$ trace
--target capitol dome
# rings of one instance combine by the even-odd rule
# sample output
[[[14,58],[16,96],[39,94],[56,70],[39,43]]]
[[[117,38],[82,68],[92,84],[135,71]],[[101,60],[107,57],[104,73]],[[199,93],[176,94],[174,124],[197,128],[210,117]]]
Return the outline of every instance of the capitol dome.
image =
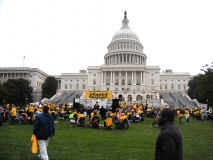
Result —
[[[126,40],[126,38],[133,39],[139,41],[140,41],[137,35],[130,29],[125,29],[127,28],[123,29],[123,27],[121,30],[114,34],[113,39],[112,37],[112,41],[119,39],[125,38]]]
[[[143,47],[137,35],[129,28],[128,23],[129,25],[129,21],[127,18],[127,13],[125,10],[124,14],[124,18],[122,21],[122,27],[119,31],[115,33],[110,43],[107,48],[108,50],[104,57],[106,66],[107,65],[118,65],[116,64],[123,65],[128,65],[126,64],[133,65],[146,65],[146,59],[147,57],[145,53],[143,53]]]
[[[129,22],[126,15],[127,14],[125,11],[125,15],[124,18],[122,22],[122,27],[119,31],[115,33],[112,39],[112,41],[119,39],[124,39],[122,38],[129,39],[133,39],[139,41],[140,41],[137,35],[129,28],[128,24]]]

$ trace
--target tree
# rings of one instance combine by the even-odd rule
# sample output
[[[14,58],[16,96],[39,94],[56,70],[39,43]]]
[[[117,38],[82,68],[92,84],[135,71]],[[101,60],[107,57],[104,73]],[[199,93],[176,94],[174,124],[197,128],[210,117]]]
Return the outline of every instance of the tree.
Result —
[[[201,71],[204,73],[199,74],[192,79],[194,80],[190,80],[188,84],[189,88],[188,90],[188,94],[192,99],[196,99],[200,102],[202,103],[206,103],[211,106],[213,106],[213,66],[210,66],[207,64],[203,66],[202,67]]]
[[[33,101],[32,93],[33,89],[30,85],[30,82],[29,81],[22,78],[20,78],[19,80],[18,78],[18,82],[17,87],[18,85],[21,101],[21,103],[24,104],[24,105],[29,103]]]
[[[0,85],[0,105],[4,103],[8,98],[8,93],[6,88],[1,84]]]
[[[14,82],[17,80],[10,81],[10,78],[8,81],[3,84],[4,88],[6,88],[8,93],[8,99],[7,97],[6,102],[11,104],[20,105],[21,103],[21,99],[19,94],[19,90],[17,86],[16,86]]]
[[[32,92],[33,88],[30,86],[30,82],[29,81],[22,78],[18,79],[8,79],[3,85],[6,90],[7,90],[8,94],[8,99],[6,99],[6,102],[15,104],[16,105],[25,105],[31,102],[32,102],[33,97],[32,96]]]
[[[45,98],[50,98],[54,95],[56,94],[57,86],[57,79],[56,81],[55,77],[50,76],[46,78],[44,83],[42,85],[42,99]]]

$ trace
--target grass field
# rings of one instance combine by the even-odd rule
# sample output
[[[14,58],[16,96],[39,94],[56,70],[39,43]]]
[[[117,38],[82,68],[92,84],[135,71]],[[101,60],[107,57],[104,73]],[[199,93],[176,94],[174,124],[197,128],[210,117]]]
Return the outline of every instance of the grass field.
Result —
[[[54,139],[49,142],[48,153],[50,160],[154,160],[155,142],[156,138],[160,131],[160,128],[154,127],[150,128],[153,119],[149,118],[145,118],[145,121],[137,123],[131,123],[129,130],[106,130],[102,127],[99,129],[93,129],[87,126],[86,128],[74,126],[70,128],[68,120],[63,121],[58,119],[58,123],[55,123],[56,133]],[[181,133],[183,138],[183,147],[185,160],[213,160],[213,122],[211,121],[205,122],[194,120],[190,117],[190,124],[185,124],[184,119],[182,124],[178,124],[177,116],[174,123]],[[20,124],[12,126],[8,123],[4,123],[0,128],[0,160],[38,160],[38,154],[31,154],[31,144],[30,140],[33,126]]]

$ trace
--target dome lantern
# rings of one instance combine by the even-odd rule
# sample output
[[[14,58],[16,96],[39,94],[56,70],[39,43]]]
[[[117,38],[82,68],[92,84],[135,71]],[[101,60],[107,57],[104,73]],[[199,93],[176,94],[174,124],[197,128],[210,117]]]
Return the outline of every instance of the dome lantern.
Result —
[[[127,15],[127,12],[125,10],[124,15],[124,19],[122,20],[122,24],[123,24],[121,29],[125,29],[123,28],[129,29],[128,22],[129,24],[129,22],[126,15]]]

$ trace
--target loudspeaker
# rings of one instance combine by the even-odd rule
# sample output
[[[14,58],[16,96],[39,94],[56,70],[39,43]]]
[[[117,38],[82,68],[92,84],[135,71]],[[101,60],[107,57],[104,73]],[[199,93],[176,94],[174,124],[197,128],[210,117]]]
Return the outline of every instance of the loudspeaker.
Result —
[[[113,99],[112,103],[113,101],[113,105],[114,103],[115,105],[119,104],[119,99]]]
[[[112,111],[114,111],[115,112],[117,108],[121,107],[119,105],[119,99],[113,99],[112,102]]]
[[[73,109],[74,109],[78,110],[80,106],[80,103],[76,103],[75,100],[75,98],[73,98]]]
[[[80,104],[78,103],[74,103],[73,106],[74,111],[75,109],[78,110],[80,106]]]

